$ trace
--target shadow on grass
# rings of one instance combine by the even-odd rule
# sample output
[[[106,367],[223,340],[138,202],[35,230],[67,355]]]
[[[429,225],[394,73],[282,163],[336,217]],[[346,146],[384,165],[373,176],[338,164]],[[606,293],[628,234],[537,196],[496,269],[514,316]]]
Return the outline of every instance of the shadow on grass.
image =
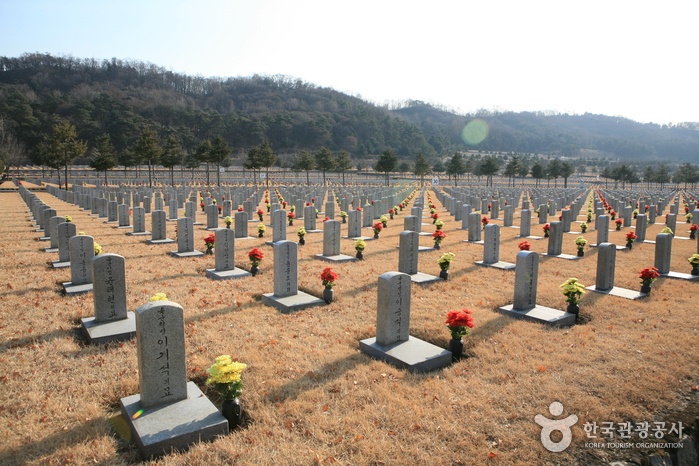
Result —
[[[43,463],[46,459],[51,457],[56,451],[61,450],[70,445],[86,444],[90,441],[102,436],[108,435],[108,420],[104,417],[99,417],[78,425],[71,429],[48,436],[41,440],[33,441],[30,437],[24,444],[19,447],[0,452],[0,464],[27,464],[37,461]],[[40,461],[43,457],[44,461]]]

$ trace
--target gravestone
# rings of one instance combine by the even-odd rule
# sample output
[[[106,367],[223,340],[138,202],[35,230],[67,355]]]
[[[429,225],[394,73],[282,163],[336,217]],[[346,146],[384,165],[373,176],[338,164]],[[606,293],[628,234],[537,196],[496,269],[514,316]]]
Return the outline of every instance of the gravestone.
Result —
[[[504,215],[503,226],[506,227],[512,227],[513,225],[514,213],[514,207],[511,205],[506,205],[504,208]]]
[[[116,201],[109,201],[107,205],[107,221],[104,223],[116,223],[118,220],[118,205]]]
[[[125,204],[119,204],[118,207],[118,227],[114,227],[122,229],[131,227],[130,223],[129,206]]]
[[[224,228],[215,230],[215,269],[206,269],[206,277],[217,280],[228,279],[235,279],[250,276],[251,273],[235,267],[235,232],[230,229]]]
[[[133,231],[125,233],[128,235],[140,236],[143,235],[150,235],[151,232],[145,230],[145,209],[142,207],[133,207]]]
[[[546,256],[570,260],[578,260],[582,258],[575,255],[562,254],[563,232],[563,222],[550,222],[550,229],[548,241],[548,247]]]
[[[274,273],[274,293],[266,293],[262,295],[262,303],[275,308],[284,313],[305,309],[309,307],[321,305],[325,304],[325,301],[298,290],[298,243],[291,241],[282,241],[273,243],[274,257],[273,271]]]
[[[92,236],[82,235],[76,235],[69,239],[71,278],[71,282],[63,282],[63,288],[66,294],[74,294],[87,292],[93,290],[92,277],[92,260],[95,256],[94,245],[94,240]]]
[[[384,361],[400,369],[406,369],[413,372],[425,372],[445,367],[451,363],[453,353],[414,337],[410,336],[410,291],[412,279],[409,275],[398,272],[387,272],[378,277],[376,337],[371,338],[360,341],[360,350],[371,357]],[[417,232],[409,232],[417,237]]]
[[[470,204],[463,204],[461,208],[462,209],[461,218],[462,224],[461,229],[464,230],[468,230],[469,226],[469,219],[471,212],[471,208]]]
[[[50,241],[50,219],[57,216],[56,210],[51,208],[47,208],[42,211],[42,216],[41,229],[44,233],[44,235],[38,239],[41,241]]]
[[[514,299],[513,304],[498,308],[499,312],[514,318],[527,320],[554,326],[567,326],[574,325],[576,318],[575,314],[562,311],[542,306],[536,304],[538,276],[539,255],[533,251],[520,251],[517,255],[516,262]]]
[[[521,211],[520,220],[520,232],[518,236],[525,238],[529,238],[531,233],[531,215],[530,211],[525,209]]]
[[[670,213],[667,217],[667,221],[666,223],[667,227],[671,229],[672,231],[673,236],[677,234],[677,218],[676,214]]]
[[[214,230],[218,228],[218,220],[219,222],[218,213],[218,206],[214,204],[210,204],[205,207],[206,211],[206,215],[207,223],[205,229],[210,230]],[[246,216],[246,222],[247,220],[247,214]],[[236,215],[237,218],[237,212]]]
[[[169,210],[169,215],[168,220],[170,221],[174,221],[178,220],[178,203],[176,199],[171,199],[168,204]]]
[[[187,201],[185,204],[185,217],[191,218],[194,226],[204,225],[202,223],[197,221],[197,204],[191,201]]]
[[[548,208],[547,204],[540,204],[539,209],[539,224],[544,224],[548,223]]]
[[[166,212],[162,210],[156,210],[151,213],[151,227],[152,233],[151,239],[146,240],[146,244],[162,244],[173,243],[174,240],[167,237],[166,227],[167,223]]]
[[[371,238],[362,236],[361,231],[361,211],[353,210],[348,211],[348,236],[345,238],[353,239],[357,239],[362,238],[366,240],[373,239],[373,235]]]
[[[136,335],[135,313],[127,311],[127,306],[125,272],[125,258],[119,255],[108,253],[97,256],[92,259],[93,281],[93,292],[95,316],[81,319],[82,327],[89,344],[101,344],[114,341],[130,340]]]
[[[204,255],[204,253],[194,249],[194,238],[193,223],[191,218],[185,217],[177,220],[177,240],[178,250],[169,252],[171,256],[179,258],[186,258],[199,257]]]
[[[515,264],[500,261],[499,258],[500,236],[500,226],[496,224],[490,224],[484,227],[484,247],[483,260],[474,262],[478,265],[486,266],[496,268],[503,270],[512,270],[515,268]]]
[[[228,433],[228,422],[195,384],[186,380],[186,362],[183,309],[180,305],[167,301],[153,301],[136,309],[137,346],[139,385],[139,394],[120,399],[122,416],[128,423],[139,451],[143,457],[147,459],[169,453],[174,449],[181,450],[198,441],[208,441]]]
[[[49,247],[45,248],[45,252],[53,253],[58,252],[58,232],[57,228],[60,223],[65,223],[65,217],[61,216],[54,216],[49,219],[48,226],[49,238],[50,242]]]
[[[661,233],[656,236],[655,254],[654,267],[658,269],[658,273],[662,276],[666,276],[670,273],[670,269],[672,249],[672,235],[668,233]]]
[[[316,219],[315,208],[313,205],[304,207],[304,227],[307,233],[307,234],[314,233],[319,233],[322,231],[316,229]]]
[[[314,256],[318,259],[329,262],[349,262],[359,260],[355,257],[341,254],[340,242],[341,236],[341,222],[334,220],[329,220],[322,223],[324,227],[323,234],[323,253]]]
[[[468,215],[468,238],[467,242],[473,243],[477,243],[482,244],[481,237],[481,217],[479,213],[475,212]]]
[[[606,215],[602,215],[597,218],[595,223],[595,227],[597,234],[597,245],[609,242],[608,241],[609,231],[609,223],[610,217]],[[595,244],[590,246],[596,246]]]
[[[598,257],[595,286],[585,287],[585,289],[599,293],[606,294],[633,300],[647,296],[647,294],[614,286],[615,268],[616,254],[617,248],[615,244],[609,243],[601,243],[597,246],[598,250]]]
[[[640,243],[645,242],[647,226],[647,216],[644,214],[639,214],[636,219],[636,224],[635,233],[637,236],[636,242]]]
[[[283,210],[274,210],[271,217],[272,221],[273,237],[272,242],[285,241],[286,239],[286,212]]]
[[[248,214],[243,211],[236,211],[234,215],[234,225],[235,237],[239,239],[248,239]]]
[[[58,250],[59,256],[58,260],[51,263],[54,268],[64,268],[70,266],[70,250],[69,239],[76,235],[76,225],[71,222],[66,222],[57,224]]]
[[[413,282],[421,284],[444,280],[442,278],[435,276],[418,272],[419,234],[414,231],[403,231],[399,236],[399,261],[398,268],[399,272],[408,274]]]

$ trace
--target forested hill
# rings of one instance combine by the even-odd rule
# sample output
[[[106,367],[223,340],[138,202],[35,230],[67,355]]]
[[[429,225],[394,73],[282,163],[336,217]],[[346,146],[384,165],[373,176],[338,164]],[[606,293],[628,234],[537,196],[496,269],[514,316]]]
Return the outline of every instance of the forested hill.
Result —
[[[177,136],[186,150],[192,153],[202,140],[221,135],[238,154],[269,139],[274,151],[294,153],[303,149],[315,151],[324,146],[332,150],[346,150],[356,159],[371,157],[390,147],[400,158],[411,159],[420,152],[430,157],[451,155],[456,150],[475,149],[490,151],[575,155],[582,149],[598,150],[613,157],[699,161],[699,130],[691,124],[670,127],[636,123],[630,120],[596,115],[546,115],[538,113],[480,113],[473,115],[459,115],[419,102],[408,102],[392,110],[336,91],[284,76],[259,76],[232,78],[208,78],[175,73],[153,64],[134,61],[84,59],[35,53],[15,58],[0,56],[0,119],[24,146],[28,155],[33,154],[58,120],[67,119],[76,126],[80,137],[92,145],[101,134],[108,133],[119,154],[126,154],[145,127],[154,128],[163,139],[171,135]],[[482,118],[490,127],[489,136],[477,146],[466,146],[461,138],[461,130],[473,118]]]

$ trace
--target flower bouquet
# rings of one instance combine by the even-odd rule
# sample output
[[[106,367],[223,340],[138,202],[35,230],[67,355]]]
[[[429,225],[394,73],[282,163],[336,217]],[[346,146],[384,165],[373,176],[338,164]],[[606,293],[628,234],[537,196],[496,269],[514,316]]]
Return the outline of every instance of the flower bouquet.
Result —
[[[356,257],[361,260],[363,260],[363,252],[366,246],[366,242],[361,238],[360,238],[355,241],[354,245],[356,252]]]
[[[550,231],[550,224],[548,223],[542,227],[544,233],[544,237],[549,237]]]
[[[266,232],[266,227],[263,223],[259,223],[257,227],[258,234],[258,238],[260,238],[264,237],[264,233]]]
[[[231,224],[232,224],[233,220],[230,216],[226,216],[223,220],[226,225],[227,228],[230,228]]]
[[[388,227],[387,226],[387,222],[388,218],[384,215],[383,214],[380,218],[380,222],[382,223],[384,228]]]
[[[529,251],[531,247],[530,243],[527,242],[529,241],[524,241],[518,244],[518,248],[523,251]]]
[[[305,236],[307,232],[305,228],[304,227],[300,227],[297,231],[297,234],[299,238],[299,243],[301,246],[305,245]]]
[[[392,219],[393,219],[395,214],[395,210],[392,208],[388,210],[388,212],[391,220]]]
[[[293,222],[295,217],[295,215],[293,211],[287,214],[288,224],[289,226],[293,226]]]
[[[229,422],[229,428],[235,428],[242,422],[242,410],[238,397],[242,395],[242,371],[247,368],[247,364],[232,361],[230,355],[223,355],[216,358],[215,362],[207,371],[209,377],[206,381],[206,385],[210,386],[216,391],[220,393],[223,399],[222,408],[222,414]]]
[[[692,256],[687,259],[690,264],[692,267],[691,275],[699,275],[699,254],[693,254]]]
[[[341,210],[340,215],[343,224],[346,223],[347,216],[347,212]]]
[[[449,349],[452,353],[452,360],[456,361],[460,359],[463,353],[463,344],[462,337],[469,334],[469,329],[474,328],[474,321],[471,315],[473,313],[467,309],[463,309],[459,311],[449,311],[447,314],[445,323],[451,335],[451,339],[449,345]]]
[[[638,237],[637,236],[633,231],[626,233],[626,247],[630,249],[631,249],[633,244]]]
[[[254,277],[259,271],[259,266],[261,261],[264,257],[264,253],[258,248],[253,248],[248,252],[248,256],[251,263],[251,272]]]
[[[374,239],[378,239],[379,237],[379,235],[384,226],[385,225],[381,222],[377,222],[372,225],[374,235]]]
[[[690,239],[695,239],[697,230],[699,230],[699,225],[695,224],[693,224],[690,228],[689,230],[690,234]]]
[[[440,247],[441,242],[445,239],[447,235],[441,230],[436,230],[432,235],[432,236],[434,240],[434,248],[438,250],[439,250],[441,246]]]
[[[660,275],[657,268],[653,267],[648,267],[642,269],[639,273],[639,277],[641,280],[642,285],[641,290],[642,293],[650,293],[650,287],[651,283],[655,281]]]
[[[438,264],[440,268],[440,278],[447,280],[448,276],[448,271],[455,256],[455,253],[447,253],[442,255],[438,261]]]
[[[587,223],[583,222],[580,224],[581,232],[584,233],[585,233],[588,227]]]
[[[215,234],[212,233],[208,235],[210,236],[205,237],[204,240],[206,247],[206,253],[207,255],[211,255],[213,254],[213,250],[215,243]]]
[[[258,209],[257,212],[256,212],[259,218],[259,221],[263,221],[263,217],[264,213],[262,209]]]
[[[435,223],[435,226],[437,230],[441,230],[443,228],[444,224],[445,223],[441,220],[437,220]]]
[[[580,236],[576,238],[575,243],[578,251],[577,255],[581,257],[584,256],[584,251],[585,247],[588,243],[588,242],[584,237]]]
[[[339,276],[336,272],[332,271],[332,267],[327,267],[321,272],[320,276],[322,283],[324,287],[323,296],[324,301],[328,304],[334,300],[334,291],[332,288],[336,285],[335,280],[337,280]]]
[[[576,320],[579,313],[579,309],[578,304],[579,304],[581,295],[585,293],[584,289],[584,285],[579,282],[577,278],[570,278],[560,286],[568,304],[567,311],[568,312],[576,315]]]
[[[487,226],[489,222],[488,218],[485,216],[483,216],[481,220],[483,227]]]
[[[623,224],[623,220],[622,219],[618,219],[615,221],[616,229],[617,231],[621,230],[622,224]]]

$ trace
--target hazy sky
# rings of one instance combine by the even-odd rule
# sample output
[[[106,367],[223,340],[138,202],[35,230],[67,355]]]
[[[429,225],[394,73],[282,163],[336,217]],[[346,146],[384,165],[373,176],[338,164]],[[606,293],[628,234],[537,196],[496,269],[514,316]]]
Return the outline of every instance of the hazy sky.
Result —
[[[380,103],[410,99],[425,101],[468,112],[483,108],[491,110],[585,112],[627,117],[642,122],[666,123],[699,120],[698,1],[590,0],[584,2],[567,0],[332,1],[328,0],[216,0],[190,1],[170,0],[0,0],[0,55],[15,57],[30,51],[87,58],[128,58],[152,63],[176,72],[194,75],[230,77],[258,74],[284,74]]]

